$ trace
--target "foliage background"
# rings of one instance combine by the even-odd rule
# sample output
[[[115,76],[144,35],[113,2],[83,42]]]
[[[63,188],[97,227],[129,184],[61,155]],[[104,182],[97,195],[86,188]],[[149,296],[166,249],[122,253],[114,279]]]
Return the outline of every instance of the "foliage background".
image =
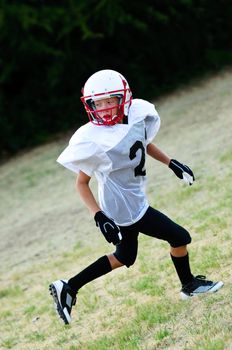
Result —
[[[162,0],[125,1],[121,0],[62,0],[58,1],[48,0],[12,1],[2,0],[0,7],[0,157],[12,154],[24,148],[39,144],[59,133],[71,129],[75,129],[87,119],[80,101],[80,91],[87,78],[97,70],[108,68],[118,70],[128,79],[135,97],[153,98],[195,77],[201,76],[207,72],[232,64],[232,4],[230,0],[211,1],[207,0]]]

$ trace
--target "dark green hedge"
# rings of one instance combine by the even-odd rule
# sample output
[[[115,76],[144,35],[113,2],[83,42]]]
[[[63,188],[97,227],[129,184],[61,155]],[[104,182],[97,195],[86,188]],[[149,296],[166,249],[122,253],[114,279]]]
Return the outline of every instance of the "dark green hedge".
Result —
[[[206,71],[216,69],[232,63],[232,2],[228,0],[191,0],[133,1],[115,0],[19,1],[1,1],[0,16],[0,141],[1,156],[42,142],[57,133],[70,129],[74,129],[87,120],[83,108],[80,103],[80,91],[86,79],[98,69],[111,68],[119,71],[126,76],[136,97],[151,98],[162,93],[193,76],[199,75]]]

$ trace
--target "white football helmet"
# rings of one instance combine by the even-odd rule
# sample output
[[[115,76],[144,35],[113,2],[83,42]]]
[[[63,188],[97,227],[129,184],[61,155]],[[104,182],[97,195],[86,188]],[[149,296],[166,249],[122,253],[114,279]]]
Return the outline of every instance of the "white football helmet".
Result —
[[[95,73],[87,80],[82,91],[83,95],[81,99],[91,122],[97,125],[113,125],[121,121],[123,117],[128,115],[132,99],[132,94],[129,87],[127,80],[119,73],[117,71],[106,69],[107,70],[102,70]],[[110,108],[100,109],[95,108],[95,101],[104,99],[118,96],[119,100],[118,105]],[[115,115],[112,115],[116,107],[117,111]],[[105,110],[106,114],[102,114]]]

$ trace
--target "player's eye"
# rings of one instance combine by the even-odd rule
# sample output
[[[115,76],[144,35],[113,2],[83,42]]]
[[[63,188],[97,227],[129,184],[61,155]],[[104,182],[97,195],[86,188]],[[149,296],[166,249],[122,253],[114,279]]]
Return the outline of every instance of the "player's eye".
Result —
[[[95,107],[97,108],[101,108],[101,103],[97,102],[95,102]]]

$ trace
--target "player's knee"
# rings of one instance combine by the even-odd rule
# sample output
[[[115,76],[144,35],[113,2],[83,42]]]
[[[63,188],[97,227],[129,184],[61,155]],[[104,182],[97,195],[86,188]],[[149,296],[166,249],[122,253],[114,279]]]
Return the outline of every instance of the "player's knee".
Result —
[[[176,247],[185,246],[191,243],[191,237],[189,233],[186,229],[182,228],[177,237],[176,236],[173,242],[170,242],[170,244],[172,247]]]
[[[182,237],[182,241],[180,245],[187,245],[191,243],[191,239],[192,240],[190,235],[188,231],[186,230],[184,230]]]
[[[127,268],[131,267],[135,262],[136,260],[136,256],[134,257],[129,257],[126,259],[126,263],[125,264]]]
[[[128,268],[134,264],[135,263],[137,254],[135,255],[130,255],[118,257],[117,258],[120,262]]]

